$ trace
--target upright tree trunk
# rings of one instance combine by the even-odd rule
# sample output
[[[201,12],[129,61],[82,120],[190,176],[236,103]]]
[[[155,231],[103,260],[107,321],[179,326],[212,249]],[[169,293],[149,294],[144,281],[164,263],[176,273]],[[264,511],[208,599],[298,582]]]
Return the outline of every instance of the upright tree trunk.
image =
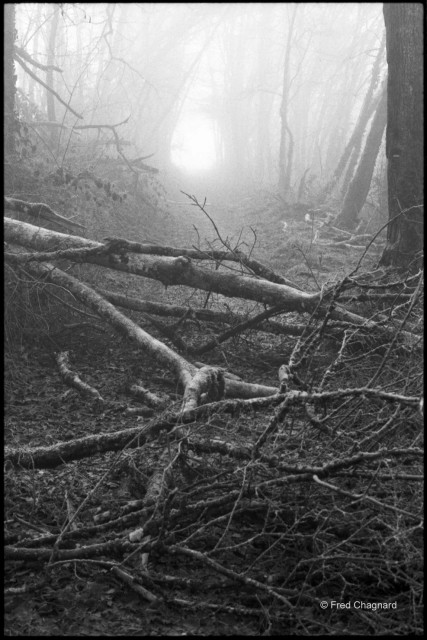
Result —
[[[243,112],[244,106],[241,96],[244,89],[245,61],[245,45],[244,40],[245,16],[238,17],[234,16],[229,29],[225,34],[224,45],[226,71],[224,79],[224,88],[223,109],[222,118],[226,173],[229,185],[235,185],[236,181],[241,183],[248,179],[249,154],[248,149],[249,128],[248,114]]]
[[[341,188],[341,194],[344,198],[346,194],[351,180],[354,174],[355,168],[359,159],[363,136],[366,127],[372,114],[375,113],[378,108],[379,103],[381,99],[381,91],[379,95],[375,97],[377,98],[372,101],[365,115],[366,119],[363,123],[359,122],[361,128],[357,128],[356,136],[353,140],[353,146],[348,162]]]
[[[317,103],[322,105],[317,109],[318,113],[314,130],[315,132],[309,152],[312,158],[317,160],[317,169],[322,179],[323,173],[322,146],[321,143],[321,134],[325,124],[328,104],[330,97],[328,88],[326,85],[323,90],[323,95],[319,97]]]
[[[4,29],[4,130],[5,134],[4,139],[4,150],[6,159],[13,156],[15,152],[15,141],[16,121],[15,106],[16,78],[13,55],[14,51],[14,42],[16,37],[15,22],[15,4],[5,4],[4,9],[4,18],[5,22]]]
[[[366,200],[369,190],[386,123],[387,115],[387,93],[384,87],[380,101],[373,119],[370,131],[367,137],[364,150],[354,177],[350,185],[344,201],[342,210],[336,221],[336,226],[347,229],[353,229],[357,224],[358,220],[357,218]]]
[[[271,93],[267,93],[266,72],[268,65],[269,55],[271,55],[271,40],[268,36],[272,29],[273,15],[270,7],[264,7],[260,17],[260,28],[257,34],[257,81],[259,89],[256,98],[256,126],[255,130],[256,140],[255,165],[256,179],[261,184],[271,176],[271,158],[270,127],[272,99]]]
[[[48,69],[46,72],[46,84],[52,89],[54,89],[54,79],[52,67],[55,63],[55,46],[59,20],[59,6],[55,6],[53,13],[49,38],[47,60]],[[48,120],[51,122],[56,122],[56,117],[54,97],[50,91],[46,89],[47,112]],[[59,129],[56,127],[50,127],[49,132],[52,148],[55,149],[59,139]]]
[[[336,166],[345,143],[354,101],[354,90],[359,84],[364,73],[364,66],[360,64],[355,64],[353,57],[360,53],[360,41],[366,42],[367,47],[371,46],[363,34],[364,19],[362,6],[358,3],[357,8],[358,15],[356,24],[354,25],[352,41],[347,51],[345,60],[339,62],[342,66],[341,81],[334,100],[331,105],[335,105],[335,109],[328,115],[322,143],[322,149],[326,149],[324,160],[325,171],[330,174]],[[334,94],[334,86],[331,86],[331,93]],[[374,33],[372,41],[377,37]]]
[[[383,56],[385,45],[385,38],[383,37],[378,53],[373,65],[370,83],[356,124],[352,134],[343,152],[332,177],[326,186],[322,195],[326,197],[332,190],[341,177],[348,162],[351,156],[349,167],[346,176],[346,185],[342,193],[346,193],[348,184],[353,173],[354,166],[357,161],[360,150],[362,139],[367,125],[378,103],[380,97],[374,99],[374,93],[378,83],[381,63]]]
[[[291,169],[292,154],[291,147],[291,139],[293,146],[293,141],[291,137],[288,121],[289,95],[289,73],[291,49],[291,44],[298,5],[296,3],[290,22],[288,30],[284,64],[282,92],[282,98],[280,111],[281,125],[281,131],[279,157],[279,192],[282,197],[286,198],[290,187]]]
[[[100,103],[103,92],[104,74],[108,66],[108,53],[107,38],[112,34],[114,13],[116,5],[109,2],[106,6],[106,19],[98,46],[97,57],[97,65],[96,78],[93,84],[93,90],[90,101],[93,106],[97,107]],[[89,124],[95,124],[97,112],[96,108],[92,108]],[[138,104],[142,105],[144,101],[140,100]]]
[[[423,187],[424,169],[423,118],[423,9],[422,3],[384,3],[383,7],[386,30],[386,38],[388,69],[388,119],[386,141],[386,154],[388,162],[388,199],[390,224],[387,229],[387,244],[381,259],[381,264],[406,267],[418,264],[417,258],[423,246],[423,205],[424,191]]]
[[[28,75],[28,93],[30,100],[37,104],[40,92],[40,87],[32,77]],[[33,39],[32,46],[32,56],[34,60],[38,60],[39,48],[39,40],[40,30],[36,29]],[[41,17],[43,5],[42,3],[36,3],[35,25],[39,25],[41,22]]]

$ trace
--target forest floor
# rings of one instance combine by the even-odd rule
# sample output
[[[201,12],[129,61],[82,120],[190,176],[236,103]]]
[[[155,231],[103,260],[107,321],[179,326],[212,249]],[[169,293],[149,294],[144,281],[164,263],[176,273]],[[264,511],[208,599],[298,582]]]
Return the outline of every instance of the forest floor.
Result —
[[[141,568],[140,554],[129,553],[121,566],[157,599],[151,603],[113,573],[108,562],[123,561],[123,553],[58,562],[53,549],[50,563],[37,558],[10,560],[5,565],[5,635],[281,635],[392,634],[421,633],[420,583],[422,535],[417,520],[410,515],[419,511],[419,461],[409,456],[397,464],[391,457],[361,469],[327,480],[348,492],[347,497],[304,478],[262,493],[278,479],[266,463],[251,467],[251,461],[221,455],[212,443],[219,441],[238,447],[250,447],[270,423],[275,410],[271,407],[234,416],[217,414],[190,427],[201,447],[187,468],[176,469],[175,494],[162,505],[165,545],[154,546],[149,555],[147,574]],[[13,448],[44,447],[94,434],[110,433],[144,424],[151,418],[137,418],[117,409],[100,410],[63,384],[55,360],[55,352],[67,350],[80,377],[119,407],[141,407],[125,390],[128,379],[138,379],[153,392],[167,395],[178,407],[180,396],[168,371],[104,325],[91,320],[84,326],[67,331],[59,326],[48,338],[29,334],[5,353],[5,442]],[[167,444],[155,440],[142,447],[85,458],[53,469],[20,469],[7,465],[5,475],[6,544],[36,548],[30,540],[60,532],[67,520],[79,510],[70,529],[83,532],[78,546],[108,542],[138,527],[140,519],[123,526],[123,531],[101,530],[87,541],[84,530],[141,508],[149,480]],[[289,219],[266,193],[229,200],[208,193],[205,208],[229,243],[252,255],[308,292],[337,281],[354,268],[363,251],[342,246],[324,248],[314,242],[314,233],[303,219]],[[296,409],[266,453],[284,453],[288,466],[313,469],[340,456],[344,460],[360,451],[373,452],[372,446],[352,450],[350,442],[355,432],[363,443],[370,420],[386,411],[376,398],[367,409],[358,407],[346,418],[350,432],[341,437],[309,427]],[[220,366],[249,382],[277,386],[277,368],[287,361],[297,338],[250,331],[233,339],[203,357],[206,363]],[[177,191],[169,206],[176,212],[163,231],[160,223],[146,230],[158,242],[174,246],[222,246],[208,217]],[[256,304],[208,294],[139,280],[130,286],[125,275],[116,274],[101,285],[151,300],[249,312]],[[415,446],[422,420],[403,411],[386,440],[382,431],[375,442],[389,448]],[[382,359],[373,353],[341,369],[340,387],[363,387]],[[321,600],[397,602],[397,610],[321,610]],[[324,370],[336,359],[339,346],[327,340],[304,371],[307,376]],[[389,357],[389,380],[416,365],[409,354],[407,362]],[[249,504],[239,495],[228,505],[227,495],[252,484],[256,491]],[[364,259],[362,272],[374,271],[380,253],[371,250]],[[205,329],[191,326],[186,335],[190,342],[199,340]],[[172,551],[175,542],[191,547],[192,555]],[[364,491],[370,492],[377,504],[359,498]],[[409,376],[404,392],[414,396]],[[152,331],[133,311],[128,315]],[[156,509],[147,512],[150,519],[160,516]],[[380,432],[386,419],[372,426]],[[357,311],[373,312],[369,305]]]

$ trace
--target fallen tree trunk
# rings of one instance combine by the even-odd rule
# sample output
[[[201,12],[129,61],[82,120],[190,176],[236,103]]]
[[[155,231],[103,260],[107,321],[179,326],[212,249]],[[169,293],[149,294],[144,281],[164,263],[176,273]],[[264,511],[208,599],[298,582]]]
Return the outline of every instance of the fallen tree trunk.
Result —
[[[244,253],[238,250],[232,251],[205,250],[197,249],[179,248],[162,245],[154,245],[134,242],[123,239],[106,238],[103,242],[120,242],[120,247],[128,252],[149,255],[154,255],[168,257],[179,257],[184,256],[191,259],[204,260],[213,260],[218,264],[227,261],[238,263],[250,270],[252,273],[262,278],[278,284],[284,284],[298,290],[302,290],[289,280],[276,273],[258,261],[245,255]]]
[[[132,256],[133,260],[120,260],[117,255],[123,256],[121,245],[123,241],[111,242],[104,244],[82,238],[54,232],[10,219],[5,218],[5,241],[28,247],[36,251],[55,251],[51,259],[70,258],[70,253],[60,255],[61,250],[81,248],[80,260],[78,252],[72,254],[75,262],[85,262],[160,281],[166,286],[181,285],[218,293],[230,297],[244,298],[275,306],[282,305],[289,311],[309,312],[315,309],[320,300],[319,293],[310,294],[299,291],[286,285],[229,272],[213,271],[194,265],[188,256],[173,257],[163,257],[147,255],[136,257]],[[28,256],[28,260],[36,260],[36,256]]]
[[[55,251],[53,258],[65,257],[69,258],[70,254],[61,255],[61,250],[81,248],[80,260],[78,252],[73,253],[73,260],[80,262],[85,262],[160,281],[166,286],[182,285],[224,295],[256,301],[266,305],[283,307],[283,313],[295,312],[312,313],[316,310],[326,312],[328,305],[328,296],[322,292],[310,293],[300,291],[286,285],[229,272],[209,270],[199,266],[195,266],[190,258],[185,256],[175,257],[161,257],[148,255],[130,259],[126,254],[127,248],[123,249],[123,242],[128,246],[126,241],[118,240],[114,243],[111,239],[107,245],[73,236],[54,232],[10,219],[5,218],[5,240],[9,242],[29,247],[36,251]],[[376,323],[351,312],[336,304],[330,315],[331,319],[349,321],[356,325],[376,329]],[[36,256],[29,256],[27,260],[35,260]]]
[[[188,318],[211,322],[215,322],[229,324],[240,324],[248,320],[245,316],[237,313],[216,311],[211,309],[195,309],[188,307],[177,305],[173,305],[144,300],[121,294],[101,289],[97,291],[107,300],[117,306],[142,312],[167,317],[174,317],[181,318],[188,314]],[[257,326],[257,330],[267,333],[297,336],[301,335],[305,328],[305,324],[298,324],[294,323],[285,325],[270,319],[269,318],[268,322],[260,321]]]
[[[286,285],[238,274],[234,272],[214,271],[195,265],[188,256],[173,257],[145,256],[128,256],[128,248],[131,243],[121,239],[110,240],[105,244],[78,237],[55,232],[7,218],[4,219],[5,241],[27,247],[39,252],[53,251],[53,259],[68,257],[77,262],[87,262],[126,273],[156,280],[167,286],[181,285],[216,293],[226,296],[248,299],[267,305],[281,307],[283,313],[296,312],[311,314],[316,311],[323,316],[328,310],[331,320],[347,321],[356,326],[376,331],[384,337],[391,338],[395,332],[379,326],[376,322],[349,311],[335,302],[332,309],[329,308],[333,291],[310,293],[303,292]],[[36,253],[25,256],[6,253],[5,259],[22,263],[24,259],[30,262],[39,259]],[[414,335],[401,330],[401,334],[410,347],[414,344]]]
[[[92,289],[75,278],[50,264],[41,264],[32,261],[26,265],[26,270],[34,276],[56,284],[69,290],[84,304],[90,307],[118,331],[137,343],[142,349],[168,368],[172,368],[184,388],[184,394],[182,410],[184,412],[195,408],[200,400],[201,394],[206,393],[208,398],[218,400],[222,398],[220,391],[227,397],[240,397],[244,398],[268,396],[277,394],[278,388],[248,383],[229,379],[224,380],[224,375],[219,369],[205,367],[203,376],[196,367],[166,345],[149,334],[124,315]]]

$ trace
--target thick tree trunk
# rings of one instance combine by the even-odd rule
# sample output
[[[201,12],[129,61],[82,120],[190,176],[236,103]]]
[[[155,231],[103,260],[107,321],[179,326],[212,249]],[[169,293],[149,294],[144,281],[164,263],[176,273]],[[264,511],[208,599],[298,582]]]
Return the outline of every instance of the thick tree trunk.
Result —
[[[284,285],[258,279],[232,272],[214,271],[195,265],[191,259],[184,255],[174,258],[146,255],[137,257],[129,263],[123,262],[111,255],[102,254],[102,250],[106,245],[78,237],[54,232],[10,219],[5,217],[5,237],[7,241],[29,247],[37,251],[56,251],[58,247],[65,249],[69,248],[101,250],[101,254],[81,256],[84,261],[125,272],[157,280],[168,286],[183,285],[217,293],[230,297],[244,298],[275,306],[283,306],[285,311],[313,312],[320,301],[320,293],[309,294]],[[145,248],[140,244],[140,251]]]
[[[380,329],[376,323],[349,311],[336,302],[333,308],[329,309],[330,297],[326,291],[312,294],[297,290],[289,286],[230,272],[208,270],[197,265],[195,261],[184,255],[174,258],[144,255],[145,245],[120,239],[110,241],[105,244],[40,228],[5,217],[4,224],[6,242],[29,247],[38,252],[49,252],[42,255],[32,254],[27,255],[6,253],[5,258],[11,262],[18,264],[57,259],[64,259],[95,264],[134,275],[157,280],[168,286],[182,285],[207,291],[212,291],[228,297],[242,298],[279,308],[282,313],[296,312],[325,314],[329,310],[331,319],[345,321],[388,335],[387,329]],[[401,332],[408,344],[412,344],[412,335]],[[148,250],[150,254],[153,248],[150,244]],[[135,257],[131,252],[140,254]],[[88,298],[87,303],[92,304]]]
[[[423,101],[423,9],[422,3],[384,3],[384,17],[385,21],[388,69],[388,119],[386,139],[386,152],[388,163],[388,199],[390,224],[387,229],[387,244],[381,259],[381,264],[406,267],[417,266],[419,254],[423,246],[424,154]]]

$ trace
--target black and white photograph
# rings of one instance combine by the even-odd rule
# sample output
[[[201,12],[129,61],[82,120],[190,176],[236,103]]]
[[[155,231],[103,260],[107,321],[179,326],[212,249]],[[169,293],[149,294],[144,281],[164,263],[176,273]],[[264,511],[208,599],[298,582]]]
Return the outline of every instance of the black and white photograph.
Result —
[[[4,3],[4,145],[4,634],[13,636],[423,636],[423,625],[424,227],[424,4],[420,2],[250,2],[50,3]]]

